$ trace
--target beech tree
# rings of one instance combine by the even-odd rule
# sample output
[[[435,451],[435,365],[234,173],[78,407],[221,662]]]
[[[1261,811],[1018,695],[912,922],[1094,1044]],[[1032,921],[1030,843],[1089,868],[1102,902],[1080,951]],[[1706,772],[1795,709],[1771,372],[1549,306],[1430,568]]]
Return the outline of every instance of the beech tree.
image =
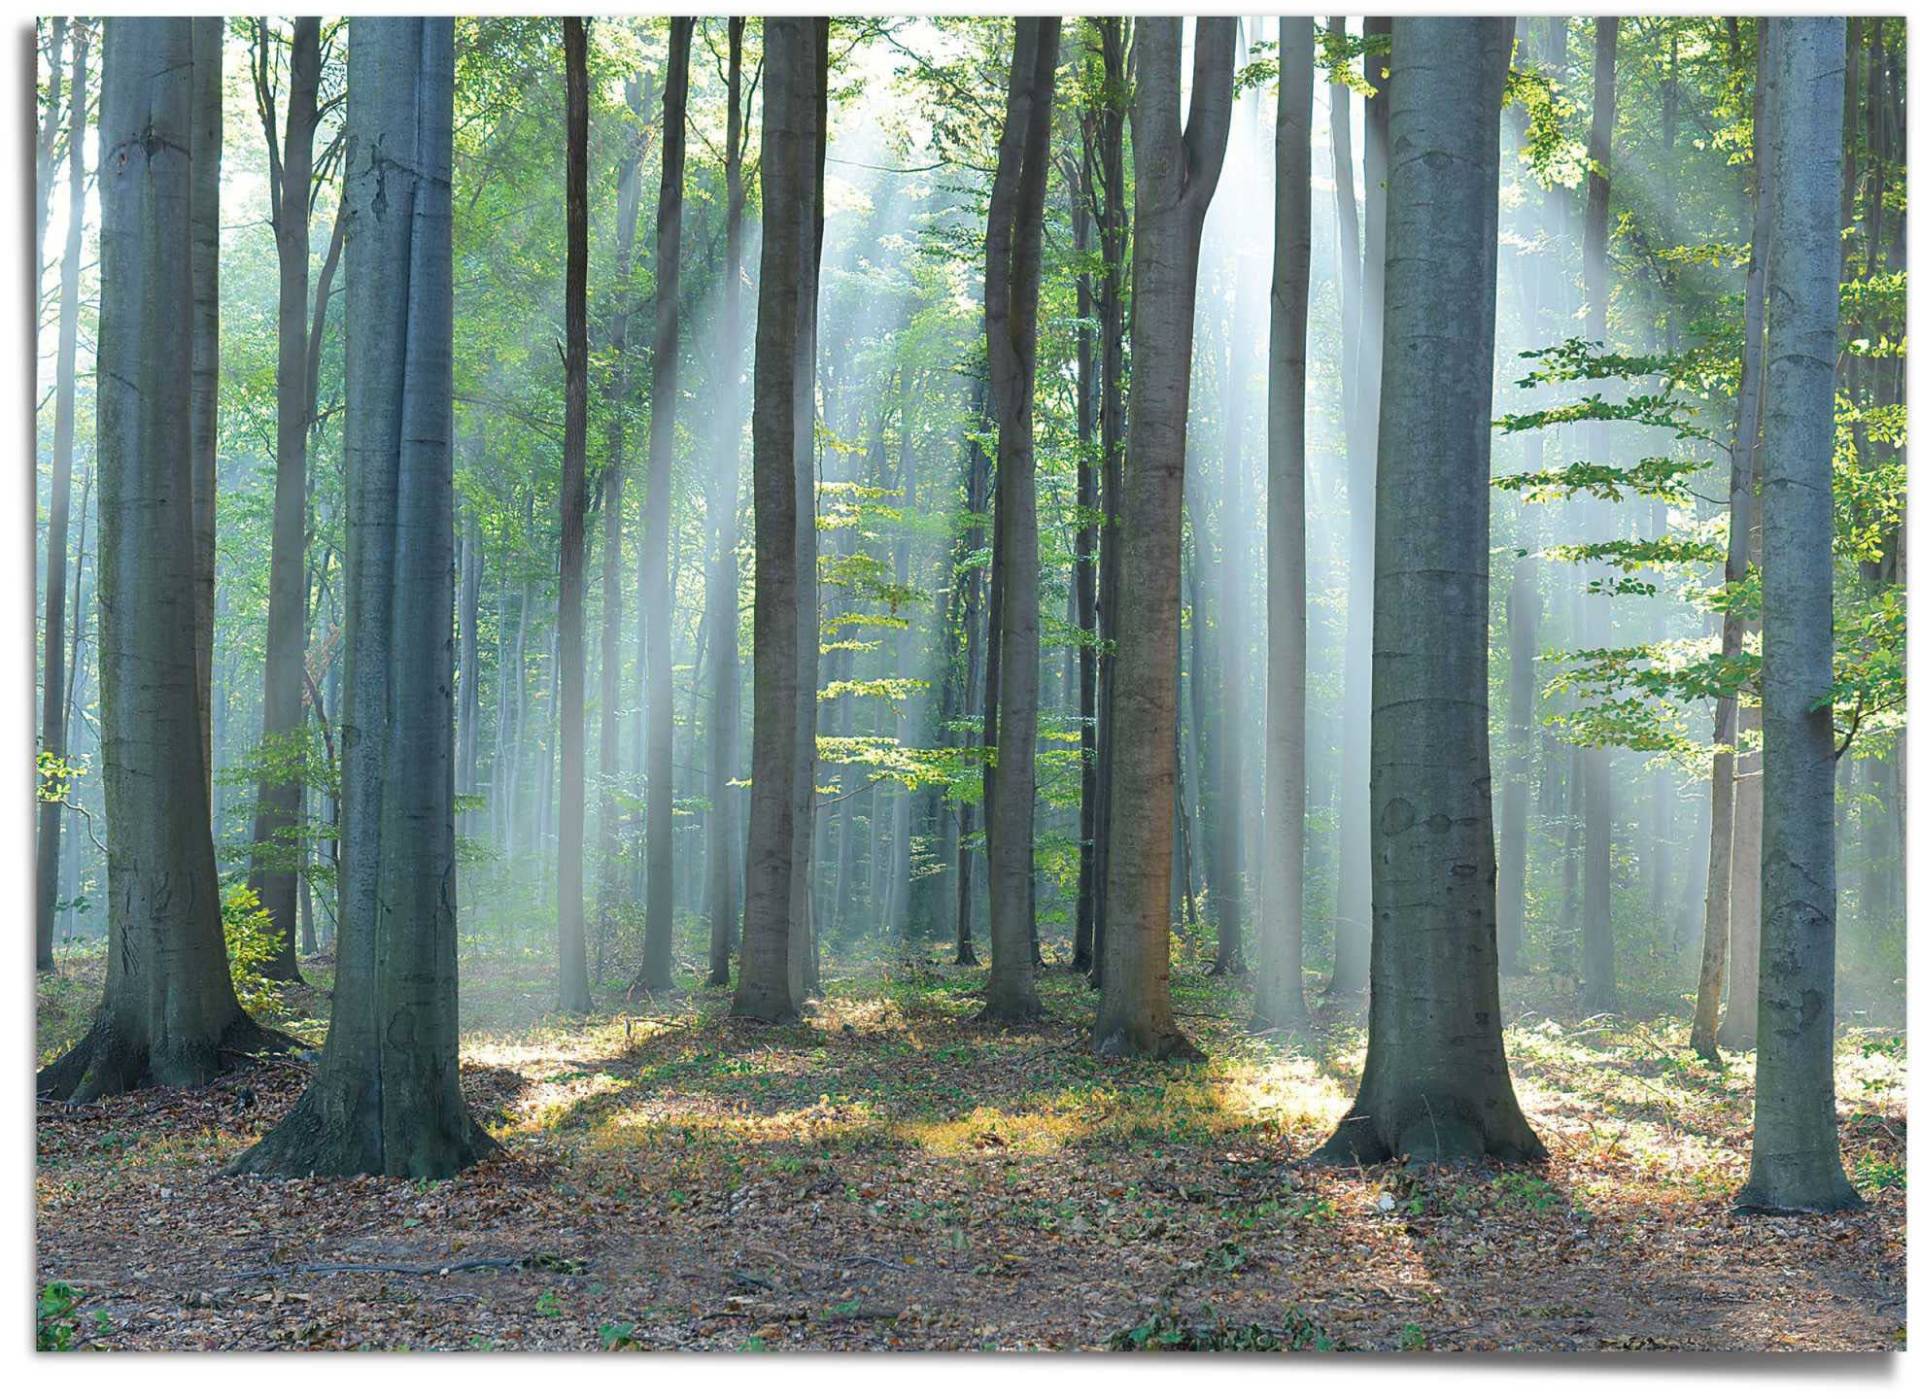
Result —
[[[1179,553],[1195,291],[1202,226],[1223,164],[1230,119],[1236,20],[1210,17],[1197,20],[1192,95],[1184,130],[1180,121],[1181,20],[1141,18],[1135,25],[1137,88],[1132,115],[1135,166],[1133,350],[1126,460],[1119,499],[1118,592],[1126,600],[1118,635],[1111,713],[1112,785],[1100,1007],[1092,1037],[1101,1054],[1158,1058],[1194,1056],[1197,1052],[1174,1022],[1168,979],[1173,840],[1180,593]]]
[[[1744,1210],[1772,1213],[1824,1212],[1862,1205],[1844,1172],[1835,1124],[1834,1069],[1835,790],[1833,568],[1833,411],[1839,341],[1841,113],[1846,21],[1840,17],[1775,18],[1763,80],[1776,104],[1769,159],[1774,237],[1768,264],[1764,485],[1761,496],[1769,562],[1762,596],[1766,741],[1755,1117],[1749,1176],[1737,1199]]]
[[[40,1095],[82,1102],[152,1084],[189,1087],[207,1082],[236,1056],[286,1045],[286,1038],[255,1025],[235,999],[224,946],[199,707],[195,558],[179,541],[192,538],[194,515],[192,429],[193,345],[193,164],[212,155],[196,145],[194,115],[204,89],[219,90],[217,20],[114,18],[105,20],[100,114],[101,283],[96,440],[100,486],[100,692],[108,873],[107,974],[103,1000],[86,1035],[36,1078]]]
[[[1039,547],[1034,484],[1033,423],[1034,351],[1059,19],[1017,18],[1007,104],[987,221],[986,332],[998,425],[998,518],[1001,523],[993,574],[1003,587],[995,706],[997,750],[988,836],[992,959],[984,1014],[999,1021],[1017,1021],[1039,1013],[1031,960],[1034,761],[1039,705]]]
[[[1356,1101],[1321,1153],[1330,1159],[1430,1161],[1482,1156],[1527,1161],[1545,1154],[1514,1098],[1500,1033],[1487,679],[1490,418],[1493,359],[1500,106],[1513,44],[1513,20],[1411,17],[1394,24],[1387,203],[1372,696],[1373,938],[1367,1054]]]
[[[342,721],[342,841],[336,979],[328,1036],[311,1083],[284,1120],[239,1158],[229,1170],[275,1176],[382,1174],[412,1179],[448,1177],[496,1148],[467,1110],[459,1084],[453,758],[452,199],[453,20],[356,17],[349,26],[345,194],[353,231],[347,247],[347,471],[346,668]]]

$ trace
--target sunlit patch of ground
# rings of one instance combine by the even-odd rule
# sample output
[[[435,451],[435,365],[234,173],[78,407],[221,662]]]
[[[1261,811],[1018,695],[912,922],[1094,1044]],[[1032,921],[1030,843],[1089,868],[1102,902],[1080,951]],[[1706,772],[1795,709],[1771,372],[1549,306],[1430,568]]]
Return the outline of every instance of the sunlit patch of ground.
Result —
[[[41,1283],[67,1287],[72,1344],[107,1347],[798,1348],[1066,1348],[1192,1344],[1297,1348],[1885,1348],[1904,1343],[1905,1036],[1854,1028],[1843,1034],[1837,1071],[1843,1145],[1869,1210],[1831,1220],[1745,1220],[1728,1214],[1748,1148],[1752,1056],[1710,1069],[1688,1054],[1681,1022],[1582,1021],[1535,1005],[1515,1015],[1507,1041],[1521,1100],[1553,1158],[1527,1171],[1332,1169],[1306,1161],[1349,1103],[1365,1055],[1359,1006],[1322,1009],[1311,1044],[1282,1046],[1244,1033],[1249,986],[1177,970],[1176,1005],[1209,1059],[1202,1065],[1106,1064],[1087,1052],[1095,994],[1065,971],[1039,978],[1047,1018],[1009,1034],[976,1023],[984,972],[919,963],[829,971],[828,994],[794,1027],[734,1025],[725,993],[691,985],[677,998],[626,1002],[626,967],[608,967],[590,1017],[554,1015],[544,951],[495,943],[463,952],[463,1089],[506,1153],[451,1182],[219,1180],[212,1175],[283,1114],[307,1081],[302,1067],[262,1067],[196,1094],[145,1092],[90,1110],[40,1109],[36,1189]],[[41,1051],[57,1048],[98,995],[98,957],[42,985]],[[324,1032],[324,983],[290,1009]]]

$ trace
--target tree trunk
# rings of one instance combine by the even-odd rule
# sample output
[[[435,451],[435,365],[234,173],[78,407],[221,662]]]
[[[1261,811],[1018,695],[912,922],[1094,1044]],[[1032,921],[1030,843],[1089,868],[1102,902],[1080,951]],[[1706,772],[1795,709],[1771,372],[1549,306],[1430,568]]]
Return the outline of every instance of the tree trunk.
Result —
[[[713,648],[712,711],[709,762],[709,985],[726,986],[730,978],[729,956],[740,926],[734,846],[739,819],[736,778],[739,746],[738,485],[740,447],[739,390],[743,344],[740,294],[744,223],[742,53],[746,20],[728,19],[726,188],[726,244],[719,365],[718,444],[716,455],[716,543],[708,593],[710,643]]]
[[[1262,939],[1254,1028],[1297,1035],[1307,1026],[1302,977],[1306,819],[1307,558],[1306,545],[1307,334],[1311,278],[1311,145],[1314,38],[1311,17],[1281,18],[1279,116],[1276,128],[1274,247],[1270,325],[1267,613],[1269,634]]]
[[[582,606],[584,592],[588,384],[586,306],[587,262],[588,104],[585,21],[571,17],[563,20],[566,76],[566,120],[567,220],[565,411],[561,505],[561,548],[558,639],[561,769],[558,866],[558,1008],[569,1013],[590,1010],[584,927],[585,730],[584,723],[585,666]]]
[[[1334,969],[1329,991],[1336,996],[1357,995],[1367,988],[1371,933],[1370,729],[1374,609],[1375,507],[1381,382],[1389,101],[1386,54],[1368,54],[1363,70],[1374,95],[1365,100],[1363,174],[1366,192],[1364,248],[1361,279],[1362,321],[1357,353],[1355,421],[1359,436],[1352,448],[1358,458],[1349,469],[1349,590],[1343,661],[1344,682]],[[1392,19],[1367,17],[1362,30],[1369,39],[1391,35]]]
[[[47,533],[45,626],[43,636],[42,706],[39,750],[64,765],[68,760],[68,676],[65,662],[68,543],[74,440],[80,266],[83,243],[86,180],[84,168],[88,42],[88,32],[84,25],[74,25],[67,155],[69,202],[61,273],[52,473]],[[36,870],[35,949],[37,972],[54,971],[54,932],[60,883],[63,800],[39,803]]]
[[[1833,539],[1832,425],[1838,333],[1841,162],[1840,91],[1845,33],[1843,18],[1782,18],[1775,20],[1768,66],[1774,102],[1772,215],[1777,232],[1769,263],[1765,480],[1761,500],[1770,566],[1763,598],[1763,696],[1767,708],[1760,989],[1754,1130],[1750,1174],[1737,1203],[1746,1212],[1799,1213],[1858,1208],[1862,1202],[1846,1178],[1835,1128],[1834,1074],[1835,774],[1833,717],[1828,693],[1833,683],[1832,543]]]
[[[1164,1058],[1198,1053],[1174,1023],[1169,984],[1169,929],[1179,616],[1179,549],[1195,291],[1201,230],[1222,167],[1230,118],[1236,21],[1210,16],[1197,21],[1192,103],[1184,132],[1180,120],[1181,20],[1136,20],[1138,82],[1133,112],[1136,183],[1135,330],[1126,467],[1121,493],[1119,589],[1127,608],[1117,650],[1113,688],[1112,785],[1102,997],[1092,1039],[1101,1054]]]
[[[456,793],[466,797],[474,797],[477,781],[479,662],[478,634],[479,598],[482,568],[481,536],[477,522],[470,508],[465,514],[458,569],[459,593],[459,665],[456,728]],[[476,820],[471,811],[459,815],[456,823],[462,834],[471,835]]]
[[[985,377],[975,378],[968,421],[972,424],[967,446],[966,495],[967,525],[961,540],[962,556],[967,565],[962,607],[962,624],[966,650],[961,709],[970,719],[984,710],[985,609],[983,605],[982,552],[987,540],[981,520],[987,515],[990,465],[979,441],[987,426],[989,394]],[[973,928],[976,804],[969,802],[961,805],[957,838],[956,965],[971,966],[979,964],[973,944]],[[985,742],[968,729],[969,745]]]
[[[223,143],[222,70],[225,24],[221,20],[194,26],[196,78],[192,117],[193,162],[191,198],[193,305],[192,360],[193,552],[194,556],[197,704],[209,793],[213,782],[211,706],[213,668],[219,375],[219,252],[221,163]],[[311,395],[303,391],[298,415],[303,431],[311,416]],[[299,980],[291,949],[289,921],[284,972]],[[297,682],[304,683],[304,578],[301,652]],[[304,841],[295,859],[304,866]]]
[[[343,847],[336,986],[329,1032],[314,1079],[288,1116],[230,1168],[232,1172],[280,1176],[380,1174],[412,1179],[447,1177],[496,1149],[463,1103],[458,1074],[452,662],[453,495],[451,458],[453,24],[449,18],[352,20],[345,188],[355,231],[347,251],[347,461],[346,685],[342,722]]]
[[[1094,298],[1092,273],[1084,267],[1076,277],[1076,444],[1076,505],[1078,513],[1073,541],[1073,622],[1082,633],[1078,654],[1076,702],[1080,718],[1080,799],[1072,969],[1083,974],[1092,969],[1095,921],[1095,846],[1098,836],[1097,730],[1096,726],[1098,650],[1094,642],[1096,626],[1096,547],[1100,496],[1095,424],[1098,417],[1100,384],[1094,372]],[[1075,253],[1087,260],[1094,252],[1092,214],[1088,184],[1092,177],[1087,141],[1083,141],[1083,155],[1073,185],[1072,219]]]
[[[267,76],[272,62],[269,37],[262,28],[256,42],[257,88],[268,137],[271,216],[279,265],[276,391],[276,464],[269,588],[262,739],[248,881],[272,921],[279,945],[263,973],[279,980],[300,981],[293,946],[297,911],[298,834],[300,797],[300,781],[292,774],[304,750],[304,676],[307,599],[305,581],[308,308],[312,177],[320,69],[319,20],[305,17],[293,21],[284,139],[275,139],[273,102]]]
[[[215,20],[107,18],[99,122],[101,220],[96,452],[100,475],[99,571],[101,754],[107,833],[107,980],[92,1027],[78,1044],[36,1076],[40,1095],[82,1102],[152,1084],[195,1087],[214,1078],[231,1055],[289,1043],[252,1023],[235,1000],[224,947],[198,704],[194,558],[178,544],[192,534],[192,356],[193,303],[191,194],[196,99],[218,76],[209,61]]]
[[[684,178],[687,89],[693,19],[677,17],[670,22],[669,59],[663,111],[662,170],[657,223],[654,342],[649,439],[648,497],[641,565],[645,610],[648,724],[646,763],[646,889],[645,952],[635,988],[659,994],[673,989],[673,747],[672,600],[668,564],[675,412],[678,380],[682,195]]]
[[[1502,1044],[1498,989],[1487,672],[1490,412],[1493,363],[1500,102],[1512,49],[1513,21],[1415,17],[1396,22],[1393,43],[1392,171],[1388,189],[1373,679],[1374,922],[1367,1057],[1356,1102],[1321,1154],[1330,1159],[1431,1161],[1484,1156],[1525,1161],[1545,1155],[1514,1097]]]
[[[991,960],[984,1013],[988,1019],[1009,1023],[1034,1017],[1039,1011],[1031,958],[1033,817],[1039,694],[1039,551],[1032,422],[1036,321],[1059,20],[1017,18],[1009,94],[987,224],[986,333],[998,428],[996,517],[1001,523],[993,574],[1001,590],[993,800],[989,810],[988,847]]]
[[[797,750],[803,726],[794,716],[814,709],[813,681],[802,668],[801,645],[815,630],[804,626],[801,609],[811,596],[800,575],[813,564],[800,534],[814,530],[812,490],[812,360],[810,283],[813,263],[816,147],[823,141],[815,92],[826,61],[815,25],[807,19],[768,17],[764,22],[766,52],[761,164],[763,227],[755,349],[753,424],[754,514],[754,727],[747,849],[745,921],[733,1015],[781,1023],[797,1019],[800,998],[790,973],[796,895],[797,811],[811,808],[811,764],[804,771]]]

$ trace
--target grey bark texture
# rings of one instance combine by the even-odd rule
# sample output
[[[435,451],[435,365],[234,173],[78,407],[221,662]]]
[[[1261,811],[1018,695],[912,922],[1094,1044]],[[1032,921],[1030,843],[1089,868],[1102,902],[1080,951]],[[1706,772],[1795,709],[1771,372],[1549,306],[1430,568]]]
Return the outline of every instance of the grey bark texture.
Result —
[[[1396,20],[1393,42],[1392,168],[1388,184],[1374,634],[1372,755],[1373,939],[1367,1056],[1357,1100],[1321,1154],[1339,1160],[1536,1159],[1545,1153],[1519,1110],[1505,1060],[1499,1013],[1487,669],[1490,415],[1493,364],[1500,103],[1512,48],[1513,21],[1415,17]]]
[[[229,1170],[276,1176],[379,1174],[415,1179],[448,1177],[496,1148],[467,1110],[459,1083],[453,730],[452,245],[451,195],[453,20],[358,18],[351,21],[344,195],[352,217],[347,249],[345,687],[342,703],[342,844],[336,981],[329,1034],[312,1082],[286,1118]]]
[[[1769,262],[1763,513],[1769,561],[1763,598],[1766,741],[1755,1121],[1749,1177],[1736,1202],[1745,1211],[1796,1213],[1858,1208],[1862,1202],[1846,1178],[1837,1139],[1834,1101],[1835,753],[1830,691],[1833,681],[1833,414],[1839,329],[1841,145],[1840,107],[1846,26],[1844,18],[1779,18],[1773,24],[1768,62],[1775,110],[1771,196],[1775,234]]]

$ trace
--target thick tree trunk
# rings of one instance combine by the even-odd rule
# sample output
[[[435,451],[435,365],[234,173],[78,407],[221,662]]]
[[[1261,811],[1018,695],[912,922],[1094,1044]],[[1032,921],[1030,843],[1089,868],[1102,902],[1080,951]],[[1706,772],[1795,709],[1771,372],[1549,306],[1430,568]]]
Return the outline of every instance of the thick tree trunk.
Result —
[[[657,994],[673,990],[673,748],[672,595],[668,564],[674,438],[678,381],[682,196],[684,178],[687,91],[693,19],[677,17],[670,22],[669,57],[663,109],[662,170],[656,234],[654,345],[649,433],[648,495],[641,563],[645,611],[648,724],[646,763],[646,900],[644,957],[634,988]]]
[[[815,709],[814,678],[803,669],[800,649],[818,630],[803,625],[802,608],[812,603],[800,573],[812,569],[812,554],[799,537],[814,530],[812,487],[812,281],[815,243],[816,147],[824,140],[815,96],[826,59],[815,24],[805,19],[770,17],[764,21],[766,55],[761,164],[763,227],[755,349],[753,424],[754,500],[754,725],[746,871],[746,908],[733,1015],[775,1022],[797,1019],[801,992],[790,973],[796,894],[804,902],[805,886],[796,890],[797,812],[811,809],[811,763],[803,769],[797,749],[803,726],[795,714]]]
[[[1119,592],[1127,600],[1114,673],[1109,861],[1100,1007],[1092,1038],[1101,1054],[1160,1058],[1198,1053],[1174,1023],[1169,984],[1169,899],[1172,870],[1179,614],[1179,548],[1196,278],[1203,221],[1222,167],[1231,113],[1235,20],[1207,16],[1197,21],[1190,114],[1183,132],[1180,119],[1181,20],[1136,20],[1138,82],[1133,112],[1136,183],[1135,327],[1126,469],[1120,497]]]
[[[1261,956],[1253,1023],[1259,1029],[1299,1034],[1307,1025],[1302,976],[1306,818],[1306,541],[1307,335],[1311,276],[1311,144],[1314,37],[1311,17],[1280,19],[1280,86],[1276,146],[1275,238],[1270,325],[1267,609],[1269,641],[1266,743],[1266,795]]]
[[[1329,990],[1336,996],[1358,995],[1367,988],[1371,938],[1371,836],[1369,807],[1375,511],[1381,377],[1390,96],[1385,53],[1367,55],[1363,71],[1374,94],[1366,100],[1364,114],[1363,177],[1366,194],[1361,293],[1362,319],[1357,347],[1354,456],[1349,472],[1349,589],[1344,644],[1338,871],[1336,891],[1334,972]],[[1362,32],[1372,40],[1391,35],[1392,19],[1367,17]]]
[[[588,405],[586,299],[587,263],[588,104],[585,21],[570,17],[563,20],[566,78],[566,221],[567,225],[565,403],[560,542],[561,548],[558,631],[561,778],[559,800],[558,897],[558,1009],[571,1013],[590,1010],[584,924],[585,674],[583,623]]]
[[[69,202],[61,272],[56,374],[54,443],[47,534],[45,623],[43,637],[42,703],[39,750],[63,764],[68,760],[68,675],[65,656],[68,543],[74,440],[80,268],[83,241],[86,180],[84,166],[88,45],[88,29],[75,25],[67,151]],[[65,803],[58,799],[39,803],[37,837],[35,927],[36,970],[54,971],[54,933],[61,878],[61,840]]]
[[[216,553],[216,499],[220,360],[219,265],[221,159],[223,144],[223,52],[226,23],[217,19],[196,23],[193,36],[196,78],[192,118],[193,162],[191,198],[193,305],[192,358],[193,555],[194,559],[197,703],[204,763],[212,792],[212,700]],[[303,430],[311,417],[311,395],[303,390],[298,416]],[[291,952],[289,921],[284,969],[292,980],[300,979]],[[304,683],[304,614],[298,682]],[[297,865],[305,865],[304,841],[296,855]]]
[[[355,230],[347,251],[347,462],[346,687],[342,712],[343,854],[336,985],[330,1029],[314,1079],[286,1119],[236,1162],[230,1171],[278,1176],[381,1174],[413,1179],[448,1177],[496,1148],[464,1105],[458,1075],[453,718],[453,499],[451,450],[452,277],[451,190],[453,27],[451,19],[353,19],[349,63],[345,192]]]
[[[1033,818],[1039,689],[1039,551],[1032,422],[1036,322],[1059,20],[1017,18],[1009,95],[987,225],[986,334],[997,415],[997,515],[1002,527],[993,572],[1001,589],[994,795],[989,815],[988,844],[991,962],[984,1015],[1001,1023],[1028,1019],[1039,1012],[1031,955]]]
[[[274,111],[266,75],[273,61],[264,29],[257,38],[261,108],[268,130],[272,219],[279,267],[276,391],[276,464],[269,587],[261,760],[265,768],[256,793],[249,880],[279,939],[275,957],[263,971],[275,979],[299,981],[293,941],[297,914],[298,837],[284,833],[298,830],[301,784],[292,774],[303,749],[306,622],[305,552],[308,314],[311,195],[320,69],[319,20],[306,17],[293,21],[284,139],[272,130]]]
[[[716,464],[714,565],[708,581],[709,632],[713,653],[708,818],[709,985],[726,986],[730,979],[730,952],[738,936],[739,916],[734,848],[739,820],[739,799],[733,783],[737,773],[739,739],[738,488],[740,446],[739,387],[743,342],[740,293],[744,220],[742,62],[745,19],[728,19],[726,186],[726,246],[723,290]]]
[[[1737,1201],[1747,1211],[1796,1213],[1858,1208],[1862,1203],[1845,1176],[1835,1126],[1834,1074],[1835,772],[1833,717],[1828,695],[1833,682],[1832,542],[1833,538],[1832,422],[1838,343],[1841,159],[1840,90],[1845,32],[1844,18],[1775,19],[1768,65],[1776,104],[1772,151],[1775,239],[1769,265],[1765,482],[1761,497],[1770,566],[1763,598],[1763,692],[1767,715],[1760,986],[1754,1134],[1749,1178]]]
[[[1545,1154],[1520,1111],[1507,1071],[1499,1015],[1487,674],[1490,408],[1493,365],[1500,101],[1512,50],[1513,21],[1415,17],[1396,21],[1393,43],[1392,169],[1388,189],[1373,684],[1374,929],[1367,1057],[1356,1101],[1322,1154],[1372,1163],[1405,1156],[1421,1161],[1487,1156],[1529,1161]]]
[[[102,292],[97,354],[101,757],[107,832],[107,981],[92,1027],[76,1046],[37,1075],[40,1095],[82,1102],[152,1084],[194,1087],[218,1075],[227,1056],[288,1043],[252,1023],[235,1000],[225,955],[198,705],[194,559],[178,542],[190,538],[193,521],[191,406],[193,300],[191,203],[195,99],[209,80],[209,20],[107,18],[99,122]]]

